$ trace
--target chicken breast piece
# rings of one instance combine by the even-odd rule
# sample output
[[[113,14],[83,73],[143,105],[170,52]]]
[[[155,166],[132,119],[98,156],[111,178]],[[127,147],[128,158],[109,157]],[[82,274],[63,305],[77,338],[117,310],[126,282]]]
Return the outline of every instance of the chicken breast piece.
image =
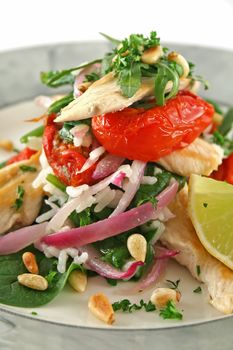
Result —
[[[187,210],[188,196],[188,191],[186,186],[184,189],[180,191],[170,206],[171,211],[175,214],[175,217],[166,223],[166,228],[161,237],[161,241],[166,247],[178,250],[180,253],[175,258],[180,264],[186,266],[194,277],[198,280],[206,284],[210,298],[210,303],[218,310],[226,314],[233,313],[233,271],[209,254],[202,245],[189,218]],[[200,273],[198,276],[197,266],[200,266]]]
[[[39,156],[39,152],[34,155],[28,160],[21,161],[10,165],[0,170],[0,234],[3,234],[11,229],[29,225],[33,223],[39,212],[43,196],[43,192],[42,188],[33,189],[32,183],[40,171]],[[24,194],[22,200],[22,206],[17,210],[15,204],[17,197],[17,192],[20,185],[24,189]],[[20,169],[21,164],[37,168],[35,172],[25,171],[25,172]]]
[[[130,98],[128,98],[122,95],[120,87],[112,71],[99,80],[92,84],[85,93],[70,103],[69,105],[62,109],[61,114],[54,120],[57,122],[80,120],[93,117],[93,116],[121,110],[133,104],[133,103],[153,94],[154,86],[154,79],[150,78],[142,78],[141,88]],[[190,83],[190,79],[182,79],[180,82],[180,89],[185,89]],[[172,83],[169,83],[167,87],[167,91],[171,91]]]
[[[158,162],[160,164],[167,170],[183,176],[189,176],[192,174],[204,175],[208,176],[213,172],[211,171],[217,170],[218,166],[222,163],[223,155],[223,150],[219,146],[212,144],[207,143],[206,141],[198,137],[195,141],[188,146],[182,149],[175,151],[168,155],[160,159]]]

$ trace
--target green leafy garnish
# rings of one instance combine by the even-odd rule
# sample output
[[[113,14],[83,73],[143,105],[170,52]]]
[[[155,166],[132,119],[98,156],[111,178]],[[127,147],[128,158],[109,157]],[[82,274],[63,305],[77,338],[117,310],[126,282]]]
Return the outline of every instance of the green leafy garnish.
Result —
[[[200,286],[193,290],[194,293],[198,293],[198,294],[202,293],[202,290]]]
[[[46,178],[46,180],[52,184],[52,185],[60,190],[65,193],[66,193],[66,185],[61,182],[56,176],[52,174],[48,174]]]
[[[4,161],[0,163],[0,169],[4,168],[7,164],[7,161]]]
[[[26,165],[21,165],[20,168],[21,171],[26,172],[36,172],[37,170],[35,167]]]
[[[133,96],[137,91],[140,87],[141,83],[141,76],[140,63],[134,62],[129,66],[119,72],[118,81],[119,85],[121,86],[121,90],[123,95],[129,98]]]
[[[28,143],[30,137],[42,137],[44,132],[44,126],[41,126],[27,133],[20,138],[20,142],[24,144]]]
[[[81,124],[85,124],[89,126],[90,126],[91,122],[91,120],[89,119],[84,119],[86,120],[76,121],[64,122],[63,126],[62,127],[59,131],[59,136],[67,143],[73,143],[73,138],[75,137],[71,134],[70,130],[76,126]]]
[[[210,98],[206,99],[207,102],[211,104],[212,104],[213,108],[214,106],[215,112],[216,112],[222,115],[224,114],[223,110],[222,109],[218,103],[212,99],[208,99]]]
[[[227,112],[225,116],[224,117],[223,121],[218,130],[224,137],[232,128],[233,126],[233,108],[230,108]]]
[[[114,311],[120,311],[132,313],[133,311],[140,310],[143,308],[144,308],[146,312],[149,312],[157,310],[155,306],[150,300],[147,304],[142,298],[139,303],[140,304],[132,303],[127,299],[123,299],[123,300],[113,303],[112,306]]]
[[[154,92],[157,104],[162,106],[165,104],[166,100],[176,95],[178,91],[179,87],[179,76],[176,70],[177,69],[172,68],[172,65],[165,61],[157,64],[158,68],[158,70],[157,74],[155,78],[155,87]],[[170,80],[172,83],[172,88],[170,92],[166,95],[166,88],[167,84]]]
[[[17,211],[22,207],[23,203],[23,199],[25,192],[24,188],[20,185],[17,188],[17,197],[13,206],[13,209],[14,207]]]
[[[175,281],[170,280],[166,280],[170,285],[171,283],[170,289],[173,289],[179,291],[179,290],[178,286],[179,288],[180,279],[179,279]]]
[[[208,203],[203,203],[203,205],[206,209],[208,207]]]
[[[102,36],[113,44],[115,45],[119,45],[121,42],[121,41],[110,36],[104,33],[101,32],[98,34],[102,35]]]
[[[94,82],[100,79],[100,74],[99,74],[96,72],[92,72],[92,73],[85,75],[84,83],[85,82]]]
[[[197,276],[200,276],[201,272],[201,270],[200,265],[196,265],[196,270]]]
[[[61,112],[59,111],[66,106],[75,99],[74,98],[73,92],[70,92],[69,94],[56,101],[52,103],[48,109],[48,112],[49,114]]]
[[[73,72],[81,69],[91,65],[95,63],[98,63],[102,61],[101,59],[97,59],[82,65],[68,69],[63,70],[59,71],[55,71],[41,72],[41,82],[49,87],[56,88],[65,85],[72,85],[74,82],[74,78],[75,78],[73,74],[70,74]]]
[[[183,316],[181,312],[177,309],[175,303],[173,301],[169,300],[165,308],[161,309],[159,315],[164,319],[171,319],[182,320]]]
[[[33,312],[32,310],[31,315],[36,316],[38,315],[38,313],[34,311]]]

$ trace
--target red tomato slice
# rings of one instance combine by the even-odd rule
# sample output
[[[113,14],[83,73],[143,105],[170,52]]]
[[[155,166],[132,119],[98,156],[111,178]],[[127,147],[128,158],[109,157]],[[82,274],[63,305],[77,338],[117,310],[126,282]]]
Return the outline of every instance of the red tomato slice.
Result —
[[[222,164],[219,167],[217,171],[215,171],[211,174],[211,178],[222,181],[226,181],[231,184],[233,184],[233,154],[231,154],[228,158],[224,159]]]
[[[93,132],[98,141],[103,145],[108,152],[133,160],[134,159],[145,161],[155,161],[177,149],[185,147],[197,138],[201,133],[211,122],[214,111],[213,107],[199,97],[187,91],[182,91],[175,97],[169,100],[164,107],[157,106],[148,110],[132,108],[127,108],[118,112],[110,113],[92,118],[92,126]]]
[[[12,158],[8,160],[6,164],[9,165],[23,160],[27,160],[30,159],[32,155],[36,153],[37,151],[31,149],[27,147],[22,151],[20,152],[16,155],[12,157]]]
[[[57,115],[52,114],[48,118],[43,137],[43,146],[47,159],[55,174],[64,184],[74,186],[78,186],[82,184],[89,184],[93,183],[92,175],[96,165],[94,165],[85,171],[81,173],[77,173],[82,167],[86,161],[87,157],[89,153],[89,149],[82,147],[76,147],[72,144],[66,143],[60,138],[59,133],[60,125],[53,122],[56,116]]]

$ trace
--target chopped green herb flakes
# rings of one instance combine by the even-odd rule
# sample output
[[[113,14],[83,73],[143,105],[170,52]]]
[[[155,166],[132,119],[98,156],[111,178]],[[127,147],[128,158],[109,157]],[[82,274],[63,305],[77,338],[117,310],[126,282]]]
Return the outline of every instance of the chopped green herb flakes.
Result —
[[[22,207],[23,203],[23,199],[25,192],[25,191],[23,187],[19,185],[17,188],[17,197],[15,201],[15,205],[14,203],[13,208],[16,208],[14,209],[18,210]]]
[[[203,205],[206,209],[208,207],[208,203],[205,203],[204,201]]]
[[[198,294],[202,293],[202,290],[200,286],[198,287],[197,288],[193,290],[193,292]]]
[[[201,272],[201,270],[200,265],[196,265],[196,271],[198,276],[200,276]]]
[[[21,165],[20,168],[21,171],[26,172],[35,172],[38,170],[34,167],[25,165]]]
[[[175,281],[170,280],[166,280],[171,286],[170,285],[170,289],[173,289],[178,291],[179,290],[178,287],[180,283],[180,279],[179,279]]]
[[[181,312],[177,309],[175,304],[174,302],[170,300],[167,304],[165,308],[161,309],[159,315],[164,319],[171,319],[182,320],[183,316]]]
[[[141,310],[143,307],[146,312],[148,312],[155,311],[156,309],[155,305],[150,301],[147,304],[142,298],[139,303],[140,304],[132,303],[127,299],[123,299],[123,300],[113,303],[112,306],[114,311],[119,311],[128,312],[130,313],[137,310]]]

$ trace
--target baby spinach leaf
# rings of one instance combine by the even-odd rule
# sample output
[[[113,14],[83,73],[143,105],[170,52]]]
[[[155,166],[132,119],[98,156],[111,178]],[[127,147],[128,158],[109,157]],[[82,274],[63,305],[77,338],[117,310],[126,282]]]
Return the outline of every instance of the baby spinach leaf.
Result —
[[[45,277],[51,276],[52,272],[50,271],[55,271],[55,265],[56,259],[52,258],[48,259],[40,252],[33,247],[29,247],[19,252],[11,255],[0,256],[0,303],[20,307],[38,307],[48,303],[58,295],[64,287],[68,277],[72,270],[76,269],[78,265],[72,263],[64,274],[57,273],[53,274],[53,278],[49,278],[49,286],[47,290],[41,291],[34,290],[19,284],[17,280],[18,275],[28,272],[25,267],[22,261],[22,255],[25,251],[29,251],[35,254],[39,269],[40,274]]]

